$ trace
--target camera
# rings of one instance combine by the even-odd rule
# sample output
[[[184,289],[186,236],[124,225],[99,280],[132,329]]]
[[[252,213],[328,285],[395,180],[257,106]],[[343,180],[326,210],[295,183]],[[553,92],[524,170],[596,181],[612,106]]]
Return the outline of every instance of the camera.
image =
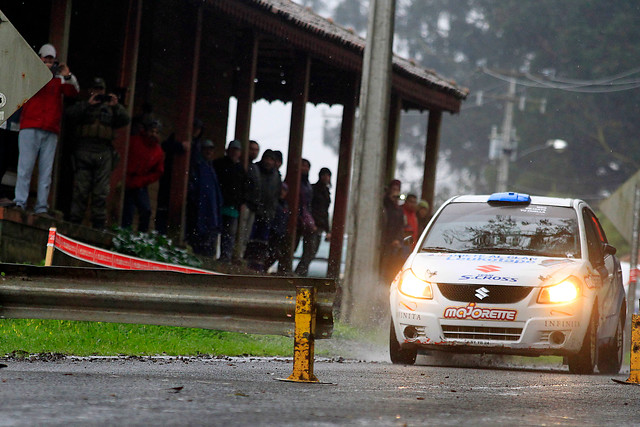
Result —
[[[56,60],[52,66],[51,66],[50,70],[55,77],[58,73],[60,69],[60,63],[57,61]]]
[[[106,94],[97,94],[99,95],[95,95],[94,99],[96,102],[103,103],[107,102],[107,103],[111,101],[111,96]]]

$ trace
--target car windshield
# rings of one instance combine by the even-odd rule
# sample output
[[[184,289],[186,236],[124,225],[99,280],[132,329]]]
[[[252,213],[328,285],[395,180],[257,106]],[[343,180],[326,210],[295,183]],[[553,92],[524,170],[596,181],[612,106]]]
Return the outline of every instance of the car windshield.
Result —
[[[441,211],[429,230],[421,246],[421,252],[452,252],[504,254],[573,258],[580,257],[580,248],[577,216],[572,208],[541,205],[495,205],[475,203],[453,203],[448,205]]]

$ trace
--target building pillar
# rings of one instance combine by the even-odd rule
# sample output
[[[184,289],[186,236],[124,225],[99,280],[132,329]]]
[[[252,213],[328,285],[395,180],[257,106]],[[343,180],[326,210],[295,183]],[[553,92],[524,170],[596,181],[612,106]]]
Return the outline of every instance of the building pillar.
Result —
[[[254,33],[250,31],[244,34],[239,44],[238,50],[239,61],[237,106],[234,138],[242,142],[242,160],[245,171],[248,166],[248,148],[250,131],[252,107],[254,101],[255,81],[257,69],[257,63],[259,47],[258,39]]]
[[[345,231],[349,194],[352,161],[353,143],[353,135],[357,102],[357,83],[355,78],[352,85],[348,90],[348,95],[345,100],[343,106],[339,152],[339,157],[333,213],[330,248],[327,273],[327,277],[339,279],[343,245],[343,238]]]
[[[61,63],[66,63],[67,61],[69,41],[72,4],[72,0],[53,0],[52,2],[49,32],[49,42],[54,45],[57,51],[57,60]]]
[[[123,102],[130,116],[133,116],[135,89],[138,64],[138,56],[140,40],[142,11],[143,0],[129,0],[126,25],[123,27],[125,31],[117,83],[120,88],[124,89],[125,95]],[[110,185],[110,192],[107,200],[108,222],[112,224],[120,225],[122,212],[128,155],[129,140],[131,128],[129,125],[116,131],[116,137],[113,142],[114,147],[121,158],[111,176]]]
[[[203,5],[193,7],[190,3],[184,3],[185,22],[192,24],[183,26],[184,31],[181,43],[183,55],[180,64],[181,70],[178,85],[178,98],[175,105],[176,111],[175,136],[177,141],[187,141],[184,152],[174,154],[170,184],[170,191],[167,234],[175,240],[181,243],[184,238],[184,230],[191,144],[197,92],[203,18]]]
[[[435,187],[436,171],[439,149],[440,131],[442,116],[442,110],[430,110],[428,118],[427,135],[424,166],[422,190],[421,198],[429,203],[429,214],[433,213]]]
[[[287,198],[290,210],[292,212],[287,229],[290,246],[288,256],[286,269],[291,269],[295,245],[298,215],[302,152],[306,106],[308,98],[311,60],[307,53],[298,53],[294,67],[292,87],[293,93],[291,116],[289,144],[288,150],[286,179],[289,189],[288,197]]]

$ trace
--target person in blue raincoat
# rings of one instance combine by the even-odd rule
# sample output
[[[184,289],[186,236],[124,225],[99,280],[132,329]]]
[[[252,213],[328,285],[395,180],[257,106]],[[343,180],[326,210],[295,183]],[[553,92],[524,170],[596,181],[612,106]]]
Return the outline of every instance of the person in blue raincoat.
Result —
[[[196,148],[192,153],[187,196],[187,218],[186,222],[187,232],[187,241],[192,247],[196,254],[215,257],[217,248],[217,243],[222,224],[222,220],[220,210],[223,204],[222,196],[216,172],[212,164],[215,155],[213,142],[205,139],[200,146],[200,151]]]

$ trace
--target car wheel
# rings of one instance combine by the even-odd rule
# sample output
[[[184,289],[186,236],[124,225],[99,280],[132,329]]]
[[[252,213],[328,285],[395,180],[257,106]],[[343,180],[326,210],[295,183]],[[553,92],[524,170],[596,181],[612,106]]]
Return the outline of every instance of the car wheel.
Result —
[[[588,375],[593,373],[596,364],[597,350],[597,340],[598,316],[596,305],[594,306],[586,333],[580,350],[577,354],[568,356],[569,371],[573,374],[579,374]]]
[[[415,363],[417,355],[417,347],[406,348],[402,348],[398,342],[395,332],[393,321],[391,319],[390,326],[389,349],[390,354],[390,358],[393,364],[412,365]]]
[[[599,348],[598,353],[598,369],[601,374],[619,374],[623,359],[624,338],[623,340],[624,330],[624,323],[623,310],[620,316],[615,335],[612,342]]]

